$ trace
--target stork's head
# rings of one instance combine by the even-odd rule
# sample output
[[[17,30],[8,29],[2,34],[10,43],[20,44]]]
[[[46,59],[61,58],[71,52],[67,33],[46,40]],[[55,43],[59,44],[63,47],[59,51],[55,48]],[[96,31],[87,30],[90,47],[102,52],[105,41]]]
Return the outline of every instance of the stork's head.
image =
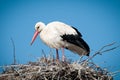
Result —
[[[42,22],[37,22],[35,26],[35,30],[39,32],[41,32],[45,26],[46,25]]]
[[[45,24],[41,22],[37,22],[35,26],[35,32],[31,42],[31,46],[32,45],[38,34],[42,31],[45,26]]]

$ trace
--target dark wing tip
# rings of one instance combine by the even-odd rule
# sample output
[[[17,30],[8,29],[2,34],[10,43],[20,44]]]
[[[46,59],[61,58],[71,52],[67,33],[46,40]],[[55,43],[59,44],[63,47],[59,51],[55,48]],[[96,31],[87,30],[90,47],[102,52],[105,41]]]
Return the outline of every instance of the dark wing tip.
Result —
[[[90,55],[90,50],[89,45],[87,51],[89,52],[85,55],[88,56]]]
[[[90,55],[90,52],[89,52],[85,55],[88,56]]]
[[[88,45],[81,37],[77,36],[77,40],[78,46],[79,46],[85,50],[86,50],[87,53],[86,56],[89,56],[90,53],[90,49]]]

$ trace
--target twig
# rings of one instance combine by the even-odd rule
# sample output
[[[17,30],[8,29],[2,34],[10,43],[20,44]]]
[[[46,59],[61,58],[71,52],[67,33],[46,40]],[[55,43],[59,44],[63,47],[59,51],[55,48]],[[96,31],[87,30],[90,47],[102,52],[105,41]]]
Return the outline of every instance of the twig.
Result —
[[[112,75],[113,76],[117,74],[118,73],[120,73],[120,70],[113,72],[108,74],[108,75]]]
[[[47,59],[46,58],[46,55],[43,49],[42,50],[43,58]]]
[[[93,58],[97,55],[100,54],[98,55],[103,55],[101,54],[115,49],[119,47],[120,46],[115,46],[115,47],[104,50],[106,48],[115,44],[117,42],[112,42],[114,43],[108,44],[104,46],[94,54],[90,57],[87,59],[85,60],[87,61],[91,60]]]
[[[109,46],[111,46],[115,44],[117,42],[113,42],[113,43],[108,44],[102,47],[98,52],[102,51],[103,49]]]
[[[14,59],[13,64],[15,65],[16,64],[16,60],[15,49],[15,45],[13,40],[11,36],[11,40],[13,47],[13,57]]]

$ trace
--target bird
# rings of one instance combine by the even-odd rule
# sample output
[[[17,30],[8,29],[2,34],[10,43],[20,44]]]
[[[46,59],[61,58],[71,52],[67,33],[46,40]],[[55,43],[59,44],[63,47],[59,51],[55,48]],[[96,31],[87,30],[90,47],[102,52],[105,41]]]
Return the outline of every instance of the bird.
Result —
[[[62,61],[65,61],[64,50],[65,49],[67,49],[73,52],[74,53],[78,54],[78,55],[82,56],[84,55],[89,56],[90,52],[90,49],[88,45],[82,38],[82,34],[74,27],[59,21],[54,21],[52,22],[51,22],[46,25],[44,24],[46,23],[41,22],[37,22],[35,25],[35,32],[33,36],[31,41],[31,45],[32,45],[36,38],[38,34],[39,34],[42,41],[48,46],[52,48],[55,48],[56,50],[56,60],[60,61],[59,60],[59,56],[58,51],[60,48],[62,51]]]

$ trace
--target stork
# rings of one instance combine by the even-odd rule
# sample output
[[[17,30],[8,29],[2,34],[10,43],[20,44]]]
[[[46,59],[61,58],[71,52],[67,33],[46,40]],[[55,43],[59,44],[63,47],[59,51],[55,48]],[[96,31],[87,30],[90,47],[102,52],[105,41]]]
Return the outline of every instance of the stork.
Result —
[[[35,26],[35,30],[36,30],[32,39],[31,44],[31,46],[39,33],[40,33],[40,37],[43,42],[47,45],[52,48],[55,48],[56,50],[56,58],[59,62],[59,57],[58,50],[61,49],[62,51],[62,61],[65,61],[64,50],[64,48],[69,50],[75,53],[76,53],[81,56],[84,55],[89,56],[90,50],[88,45],[82,38],[82,36],[80,32],[75,28],[69,25],[62,22],[56,21],[49,23],[46,25],[42,22],[37,22]]]

